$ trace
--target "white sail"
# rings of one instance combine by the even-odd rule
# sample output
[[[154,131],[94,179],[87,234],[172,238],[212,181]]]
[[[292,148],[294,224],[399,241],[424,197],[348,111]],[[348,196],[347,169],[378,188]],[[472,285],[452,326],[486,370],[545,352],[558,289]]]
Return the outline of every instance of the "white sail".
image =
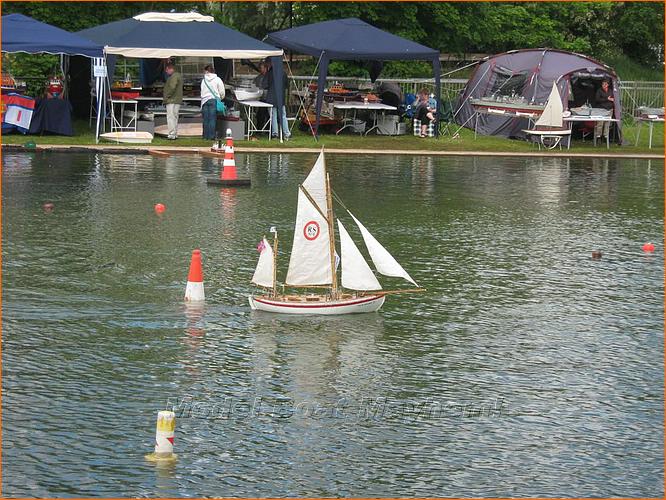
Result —
[[[355,290],[380,290],[382,287],[339,219],[338,224],[340,240],[341,258],[342,271],[341,274],[341,281],[344,288]]]
[[[417,284],[394,258],[369,232],[358,219],[356,219],[348,210],[348,212],[359,228],[374,265],[378,272],[386,276],[396,277],[400,277],[412,283],[418,287]]]
[[[327,214],[326,172],[323,148],[310,173],[304,181],[302,185],[307,191],[316,203],[323,214]]]
[[[324,285],[332,283],[330,248],[328,222],[308,199],[301,189],[299,190],[298,205],[293,242],[289,266],[286,278],[286,285]]]
[[[563,127],[563,107],[560,95],[555,82],[553,82],[553,86],[543,113],[540,116],[535,123],[535,126],[559,127]]]
[[[258,262],[252,279],[252,283],[263,287],[272,288],[273,286],[274,270],[274,253],[272,248],[265,237],[261,244],[261,250]]]

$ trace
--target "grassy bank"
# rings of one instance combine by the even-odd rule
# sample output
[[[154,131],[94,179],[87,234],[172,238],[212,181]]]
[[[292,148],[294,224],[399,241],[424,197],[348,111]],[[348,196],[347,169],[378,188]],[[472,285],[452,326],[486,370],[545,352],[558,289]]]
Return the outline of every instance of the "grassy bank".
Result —
[[[498,137],[474,136],[473,130],[463,129],[456,135],[448,134],[436,139],[424,139],[410,135],[398,136],[382,136],[371,134],[365,137],[350,133],[337,136],[333,134],[322,134],[318,143],[308,134],[295,130],[291,140],[282,144],[274,140],[269,141],[264,134],[257,136],[256,140],[235,141],[237,146],[266,148],[275,147],[291,149],[321,147],[367,150],[456,151],[506,152],[532,152],[538,147],[525,141],[507,139]],[[656,124],[654,128],[652,149],[648,149],[648,126],[643,124],[639,144],[635,146],[637,127],[633,124],[625,124],[623,130],[626,144],[622,146],[611,144],[612,153],[623,154],[649,153],[658,154],[664,150],[664,124]],[[31,141],[36,144],[83,145],[95,144],[95,138],[86,121],[75,121],[75,135],[71,137],[50,135],[34,136],[15,134],[2,136],[2,144],[24,144]],[[206,147],[211,145],[211,141],[200,138],[180,138],[174,142],[156,135],[150,147],[157,148],[163,146]],[[605,144],[594,147],[589,138],[587,141],[572,140],[571,153],[583,153],[606,152]],[[458,130],[458,126],[450,126],[452,133]],[[100,144],[115,144],[101,140]],[[119,144],[118,147],[131,146]]]

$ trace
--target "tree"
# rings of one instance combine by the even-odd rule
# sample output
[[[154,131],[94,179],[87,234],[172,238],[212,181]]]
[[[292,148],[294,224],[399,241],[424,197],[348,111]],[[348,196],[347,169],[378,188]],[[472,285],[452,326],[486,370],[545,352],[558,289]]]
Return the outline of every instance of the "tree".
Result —
[[[646,66],[653,67],[662,66],[664,61],[664,3],[630,2],[625,2],[616,7],[616,11],[612,21],[612,39],[618,43],[625,55]]]

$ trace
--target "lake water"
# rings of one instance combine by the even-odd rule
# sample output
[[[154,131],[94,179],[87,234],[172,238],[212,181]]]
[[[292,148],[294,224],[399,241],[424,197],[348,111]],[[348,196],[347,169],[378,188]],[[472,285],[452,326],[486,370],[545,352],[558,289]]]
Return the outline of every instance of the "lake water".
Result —
[[[664,345],[664,161],[633,160],[377,156],[327,155],[333,189],[428,293],[390,297],[378,313],[327,318],[277,316],[250,311],[247,300],[260,237],[274,224],[280,231],[283,250],[290,246],[298,186],[315,160],[315,154],[236,155],[241,170],[250,169],[252,188],[231,190],[207,187],[204,176],[218,173],[219,161],[191,156],[167,157],[50,153],[4,154],[2,158],[2,404],[3,495],[10,496],[579,496],[663,496]],[[153,449],[156,412],[171,406],[176,410],[175,466],[157,466],[143,459]],[[202,308],[187,308],[182,302],[191,250],[202,249],[207,302]],[[643,253],[640,246],[650,240],[657,246],[653,255]],[[157,201],[168,207],[161,217],[152,210]],[[590,258],[597,248],[604,253],[601,261]],[[287,254],[280,252],[283,277]],[[359,233],[347,222],[353,239]]]

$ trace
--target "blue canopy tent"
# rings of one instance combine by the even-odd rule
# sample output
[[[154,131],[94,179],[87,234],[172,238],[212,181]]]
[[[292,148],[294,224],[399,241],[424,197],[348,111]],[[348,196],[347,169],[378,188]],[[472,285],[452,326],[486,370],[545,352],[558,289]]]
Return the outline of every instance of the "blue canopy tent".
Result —
[[[273,58],[273,65],[276,76],[274,83],[280,101],[276,110],[278,114],[282,108],[282,71],[281,60],[283,51],[215,22],[212,17],[194,13],[164,13],[153,12],[141,14],[129,19],[113,22],[78,32],[78,34],[103,45],[111,77],[115,64],[115,55],[137,58],[167,58],[177,56],[215,57],[231,59]]]
[[[391,60],[419,60],[432,62],[435,82],[435,92],[438,104],[440,100],[440,74],[441,70],[438,51],[379,29],[357,18],[349,18],[315,23],[271,33],[264,40],[275,46],[319,58],[318,86],[317,90],[315,131],[318,131],[328,66],[331,59],[380,61]]]
[[[70,56],[78,55],[91,58],[95,64],[102,64],[103,52],[102,46],[90,40],[80,36],[20,14],[10,14],[1,17],[2,27],[1,47],[3,52],[10,53],[23,53],[36,54],[43,53]],[[98,117],[100,116],[101,100],[98,100]],[[98,86],[104,80],[100,77],[98,81]]]

